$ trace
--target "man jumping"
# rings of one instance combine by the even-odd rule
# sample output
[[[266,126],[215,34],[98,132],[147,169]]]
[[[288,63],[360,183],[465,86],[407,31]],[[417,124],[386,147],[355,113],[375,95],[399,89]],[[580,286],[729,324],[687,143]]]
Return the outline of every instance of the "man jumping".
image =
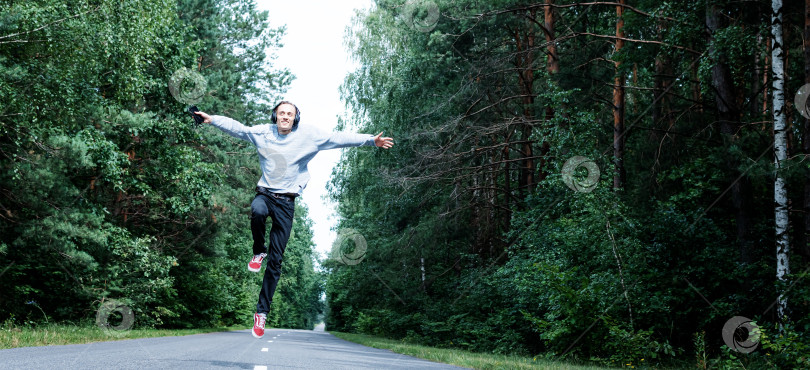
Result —
[[[381,137],[382,131],[378,135],[343,133],[326,133],[310,125],[299,126],[300,112],[295,105],[287,101],[282,101],[273,108],[271,120],[275,125],[267,124],[248,127],[230,118],[222,116],[211,116],[203,112],[195,112],[207,122],[232,136],[250,142],[257,148],[262,174],[256,188],[256,194],[251,204],[251,231],[253,238],[253,256],[248,265],[248,271],[259,272],[263,261],[267,258],[267,265],[254,317],[253,336],[260,339],[264,334],[265,322],[280,275],[282,259],[292,228],[295,198],[301,195],[310,178],[307,165],[319,151],[324,150],[357,146],[375,146],[387,149],[393,147],[393,138]],[[268,215],[273,220],[269,238],[269,249],[265,244],[266,222]]]

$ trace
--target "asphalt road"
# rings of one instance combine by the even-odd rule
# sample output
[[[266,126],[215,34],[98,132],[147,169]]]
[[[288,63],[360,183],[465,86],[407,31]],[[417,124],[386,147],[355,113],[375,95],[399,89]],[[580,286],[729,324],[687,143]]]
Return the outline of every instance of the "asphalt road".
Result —
[[[0,350],[0,369],[41,369],[45,368],[74,369],[217,369],[228,368],[257,370],[264,369],[460,369],[453,366],[436,363],[365,346],[345,341],[323,331],[280,329],[268,329],[262,339],[253,339],[249,330],[204,334],[176,337],[148,338],[86,344],[20,348]]]

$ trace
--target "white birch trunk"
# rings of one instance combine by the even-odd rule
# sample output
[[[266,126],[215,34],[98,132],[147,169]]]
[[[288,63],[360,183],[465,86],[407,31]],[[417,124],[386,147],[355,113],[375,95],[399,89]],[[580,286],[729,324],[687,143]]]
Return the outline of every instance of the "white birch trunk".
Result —
[[[772,7],[771,34],[773,40],[772,55],[772,71],[774,131],[775,177],[774,191],[775,209],[776,256],[777,270],[776,276],[779,281],[784,281],[789,273],[789,253],[787,192],[784,179],[781,173],[781,164],[787,159],[787,141],[784,92],[784,57],[782,31],[782,0],[772,0]],[[783,292],[779,294],[777,308],[777,314],[780,321],[780,325],[786,321],[786,313],[787,299]]]
[[[419,259],[421,263],[420,265],[421,269],[421,274],[423,287],[426,279],[425,268],[425,262],[423,257]]]

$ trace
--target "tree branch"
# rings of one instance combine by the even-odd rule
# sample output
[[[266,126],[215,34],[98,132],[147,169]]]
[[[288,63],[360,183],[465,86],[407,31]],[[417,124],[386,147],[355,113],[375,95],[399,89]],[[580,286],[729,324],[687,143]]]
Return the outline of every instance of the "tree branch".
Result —
[[[686,47],[664,43],[664,42],[648,40],[628,39],[630,38],[619,37],[608,35],[603,35],[586,32],[577,32],[576,35],[580,35],[591,36],[601,38],[605,38],[615,40],[619,40],[631,42],[662,45],[675,48],[684,50],[688,52],[692,53],[696,55],[701,55],[702,53],[692,49]]]
[[[30,31],[20,32],[4,36],[0,36],[0,40],[8,38],[26,34],[36,32],[43,29],[55,24],[60,23],[64,21],[69,19],[78,17],[91,12],[97,11],[101,5],[100,5],[93,9],[89,10],[82,13],[77,14],[57,20]],[[5,41],[0,43],[21,42],[28,42],[24,41],[14,40],[16,41]]]

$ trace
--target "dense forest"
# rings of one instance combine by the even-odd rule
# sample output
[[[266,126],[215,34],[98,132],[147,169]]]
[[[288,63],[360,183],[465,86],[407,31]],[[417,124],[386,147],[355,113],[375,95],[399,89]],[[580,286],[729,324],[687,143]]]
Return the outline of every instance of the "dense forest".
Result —
[[[327,329],[374,334],[437,346],[591,361],[616,366],[671,363],[697,367],[800,368],[810,367],[810,282],[807,278],[810,237],[810,121],[806,105],[810,75],[810,1],[627,1],[599,2],[488,0],[378,0],[372,9],[358,13],[345,38],[359,67],[347,76],[340,92],[352,113],[342,126],[368,132],[386,131],[399,140],[392,152],[346,151],[329,187],[339,205],[340,229],[351,229],[365,237],[361,262],[327,261]],[[335,254],[354,253],[359,246],[346,241],[336,247]]]
[[[248,272],[246,266],[252,255],[249,226],[250,202],[260,173],[255,149],[210,127],[194,127],[192,119],[183,112],[192,103],[251,125],[268,122],[270,109],[293,79],[289,72],[272,64],[285,30],[269,27],[267,12],[259,12],[252,0],[140,0],[126,1],[96,0],[0,1],[0,208],[0,324],[35,325],[50,322],[92,323],[104,309],[118,312],[118,327],[203,327],[251,324],[262,275]],[[299,206],[284,263],[284,274],[267,324],[277,327],[313,328],[319,312],[324,280],[315,268],[311,227],[306,209]],[[135,323],[125,322],[125,315],[131,312]]]
[[[360,132],[384,132],[398,142],[392,150],[346,150],[328,188],[341,216],[333,255],[317,267],[308,212],[299,205],[284,260],[283,275],[267,322],[270,327],[312,328],[323,311],[328,330],[365,333],[434,346],[595,362],[603,365],[810,368],[810,172],[810,107],[810,1],[655,1],[377,0],[371,8],[358,12],[345,37],[359,68],[347,75],[340,91],[350,113],[338,128]],[[92,324],[103,310],[132,311],[135,327],[201,327],[250,324],[261,276],[246,271],[251,242],[248,227],[249,204],[260,172],[255,149],[208,126],[195,126],[184,111],[190,103],[251,125],[268,123],[272,105],[283,97],[294,76],[274,62],[285,30],[272,28],[253,0],[0,0],[0,324],[7,326],[65,322]]]

